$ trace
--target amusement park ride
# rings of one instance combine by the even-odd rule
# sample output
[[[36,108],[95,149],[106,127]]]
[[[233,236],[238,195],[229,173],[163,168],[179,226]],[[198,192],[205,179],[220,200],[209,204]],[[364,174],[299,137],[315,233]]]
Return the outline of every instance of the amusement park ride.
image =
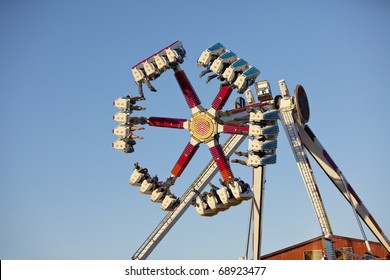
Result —
[[[157,176],[151,177],[147,169],[135,163],[129,182],[133,186],[139,186],[141,193],[150,195],[150,201],[161,203],[162,210],[168,211],[166,216],[132,257],[134,259],[146,259],[186,210],[192,205],[201,216],[213,216],[247,200],[252,200],[253,222],[253,259],[260,259],[263,196],[266,166],[276,163],[276,155],[279,119],[283,126],[321,228],[324,246],[327,259],[336,259],[335,251],[343,251],[333,246],[332,231],[307,155],[308,151],[351,206],[366,242],[368,254],[362,258],[374,258],[360,221],[362,220],[390,254],[390,242],[349,183],[307,124],[310,116],[309,103],[304,89],[300,84],[295,87],[294,96],[291,95],[284,80],[278,81],[281,94],[273,98],[268,81],[255,81],[261,72],[246,61],[224,47],[221,43],[217,43],[203,51],[198,60],[197,65],[206,68],[201,72],[200,77],[208,74],[207,83],[216,78],[220,81],[219,91],[209,109],[205,109],[181,66],[187,53],[181,42],[177,41],[134,66],[132,72],[138,87],[139,97],[125,96],[114,101],[114,106],[120,109],[113,117],[119,124],[112,132],[119,137],[112,145],[115,149],[128,153],[134,152],[135,139],[141,138],[132,132],[143,129],[142,125],[189,130],[190,139],[167,179],[161,182]],[[191,119],[156,117],[137,117],[132,115],[134,111],[145,110],[136,103],[145,99],[143,89],[144,83],[152,91],[156,91],[151,82],[171,68],[191,113]],[[177,178],[180,177],[202,143],[207,145],[213,158],[180,198],[170,191]],[[253,169],[253,181],[251,185],[235,176],[228,160],[234,153],[242,159],[232,159],[231,163],[239,163]],[[233,109],[222,111],[224,106],[234,90],[247,98],[237,97]],[[219,170],[221,176],[219,188],[210,182]],[[218,138],[221,133],[231,134],[229,138],[221,145]],[[242,152],[236,151],[246,139],[248,151]],[[250,88],[253,85],[256,92],[255,97]],[[203,192],[207,185],[211,187],[208,192]]]

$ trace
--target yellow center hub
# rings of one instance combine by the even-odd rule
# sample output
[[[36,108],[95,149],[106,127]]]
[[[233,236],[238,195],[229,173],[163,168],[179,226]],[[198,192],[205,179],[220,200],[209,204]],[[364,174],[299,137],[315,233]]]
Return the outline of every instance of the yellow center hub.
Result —
[[[216,125],[215,121],[206,114],[202,113],[195,116],[191,119],[190,126],[190,131],[194,137],[203,142],[207,142],[213,139],[214,133],[216,129]]]

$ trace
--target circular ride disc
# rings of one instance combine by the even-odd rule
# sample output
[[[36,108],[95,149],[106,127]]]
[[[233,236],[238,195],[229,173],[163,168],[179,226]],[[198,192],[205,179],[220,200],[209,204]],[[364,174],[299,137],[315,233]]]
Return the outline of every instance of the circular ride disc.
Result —
[[[310,109],[307,96],[305,91],[302,85],[298,84],[296,87],[294,92],[295,96],[295,101],[298,116],[298,120],[303,124],[307,123],[309,121],[310,115]]]

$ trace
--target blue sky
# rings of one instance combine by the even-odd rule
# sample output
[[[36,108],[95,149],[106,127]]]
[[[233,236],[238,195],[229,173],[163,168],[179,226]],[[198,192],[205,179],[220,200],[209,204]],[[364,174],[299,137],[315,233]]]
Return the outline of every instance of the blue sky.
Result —
[[[202,51],[218,41],[262,71],[259,79],[269,80],[274,95],[279,94],[277,80],[285,79],[291,92],[298,82],[306,88],[311,108],[310,126],[354,188],[386,234],[390,235],[389,173],[388,122],[390,50],[390,4],[386,1],[201,1],[142,1],[4,1],[0,1],[0,175],[0,259],[129,259],[165,215],[158,205],[127,183],[135,161],[162,178],[168,177],[173,166],[189,139],[188,131],[148,127],[139,133],[146,139],[137,142],[135,154],[124,154],[112,149],[111,144],[116,138],[110,131],[117,125],[111,118],[116,111],[111,102],[118,97],[138,92],[130,71],[133,65],[176,40],[181,40],[187,51],[187,58],[182,66],[206,108],[210,105],[218,89],[217,80],[205,85],[205,79],[197,78],[201,70],[195,65]],[[263,254],[321,235],[321,231],[283,131],[279,136],[278,163],[268,167],[264,209]],[[250,203],[246,203],[210,218],[200,217],[192,206],[149,257],[153,259],[237,259],[244,254]],[[138,115],[189,118],[190,112],[171,73],[165,73],[154,84],[158,93],[146,92],[145,110]],[[332,184],[313,162],[315,174],[334,234],[362,238],[350,207]],[[173,188],[178,196],[185,191],[210,159],[208,148],[204,144]],[[233,172],[247,181],[251,180],[251,169],[233,165]],[[233,107],[232,97],[225,108]],[[369,233],[369,239],[376,239]]]

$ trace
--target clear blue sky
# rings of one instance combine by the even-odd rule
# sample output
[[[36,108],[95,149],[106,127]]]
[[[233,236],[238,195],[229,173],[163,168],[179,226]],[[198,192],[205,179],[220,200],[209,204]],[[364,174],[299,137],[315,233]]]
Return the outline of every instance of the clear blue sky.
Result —
[[[146,139],[137,143],[135,154],[124,154],[112,149],[111,144],[116,138],[110,131],[117,125],[111,118],[116,111],[111,102],[117,98],[138,91],[130,71],[133,65],[176,40],[181,40],[188,52],[183,67],[204,105],[208,109],[218,89],[217,80],[207,84],[197,77],[201,69],[196,67],[197,58],[205,48],[219,41],[262,71],[259,79],[269,79],[274,95],[279,94],[277,80],[285,79],[291,91],[298,82],[305,87],[311,106],[311,119],[309,124],[387,235],[390,236],[390,182],[388,140],[390,135],[388,122],[390,50],[390,3],[386,1],[187,1],[21,1],[1,0],[0,9],[0,259],[129,259],[165,215],[158,204],[151,203],[148,196],[140,194],[137,188],[129,186],[128,180],[135,161],[165,179],[189,139],[188,131],[148,127],[140,133]],[[278,163],[268,167],[264,215],[263,254],[321,235],[321,231],[283,131],[279,136]],[[200,217],[192,206],[151,255],[151,259],[236,259],[244,255],[250,203],[246,203],[210,218]],[[146,92],[145,111],[139,115],[190,118],[190,113],[171,72],[166,73],[154,83],[158,93]],[[315,167],[315,174],[335,234],[361,238],[351,208],[319,168]],[[208,148],[202,145],[195,157],[173,188],[174,193],[181,196],[210,159]],[[247,181],[251,180],[250,169],[233,165],[233,171]],[[225,108],[232,107],[232,98]]]

